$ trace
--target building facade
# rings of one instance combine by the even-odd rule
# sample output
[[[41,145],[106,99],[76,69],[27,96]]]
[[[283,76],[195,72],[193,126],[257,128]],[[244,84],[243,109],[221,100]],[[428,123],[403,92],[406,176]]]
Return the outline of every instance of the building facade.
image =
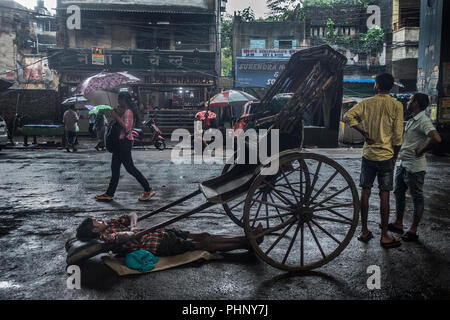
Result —
[[[29,89],[45,89],[56,90],[58,85],[58,78],[48,66],[47,53],[48,48],[56,45],[56,24],[55,17],[51,15],[43,5],[43,1],[39,0],[37,5],[34,11],[26,8],[13,1],[0,0],[0,78],[14,82],[14,88]],[[44,30],[43,20],[47,25],[49,30]],[[40,44],[43,40],[45,43]]]
[[[216,79],[220,72],[220,17],[222,1],[214,0],[85,0],[58,0],[57,12],[59,26],[57,40],[58,48],[50,50],[52,54],[50,60],[51,67],[57,70],[60,75],[60,88],[64,96],[70,96],[78,84],[91,75],[104,71],[114,72],[119,71],[127,71],[142,80],[132,88],[141,109],[145,110],[148,106],[159,108],[173,108],[196,105],[206,100],[208,95],[214,90]],[[70,15],[67,8],[74,5],[80,8],[80,28],[71,30],[67,26],[66,20]],[[100,49],[100,55],[93,56],[93,49]]]
[[[284,22],[243,22],[240,17],[234,17],[233,32],[233,76],[236,87],[257,91],[256,87],[263,91],[271,85],[278,74],[284,70],[284,66],[294,52],[303,48],[327,43],[347,57],[348,60],[344,75],[345,95],[371,95],[373,91],[374,75],[391,70],[392,52],[391,48],[392,36],[392,6],[391,1],[383,0],[374,0],[375,11],[370,6],[356,5],[336,5],[331,7],[315,6],[308,6],[303,8],[304,19],[300,21]],[[382,43],[376,48],[367,49],[355,40],[368,31],[368,20],[372,22],[383,30],[384,36]],[[334,34],[329,36],[330,31]]]
[[[50,12],[44,5],[44,0],[37,0],[37,4],[34,9],[35,13],[34,17],[34,21],[36,33],[36,54],[46,53],[48,49],[56,47],[56,40],[57,24],[56,17],[50,13]]]
[[[235,87],[248,90],[257,96],[262,97],[264,90],[274,83],[279,74],[284,70],[285,65],[290,58],[290,56],[301,48],[309,47],[309,43],[306,39],[305,23],[301,22],[244,22],[241,17],[235,15],[233,19],[232,44],[232,52],[233,62],[232,73]]]
[[[18,86],[23,74],[20,68],[20,62],[24,54],[32,54],[35,46],[36,36],[33,27],[31,11],[24,7],[14,1],[4,0],[0,0],[0,78],[15,82]]]
[[[393,30],[392,51],[392,73],[395,79],[404,86],[398,91],[407,91],[411,92],[416,90],[418,55],[420,22],[420,0],[393,0],[392,28]]]

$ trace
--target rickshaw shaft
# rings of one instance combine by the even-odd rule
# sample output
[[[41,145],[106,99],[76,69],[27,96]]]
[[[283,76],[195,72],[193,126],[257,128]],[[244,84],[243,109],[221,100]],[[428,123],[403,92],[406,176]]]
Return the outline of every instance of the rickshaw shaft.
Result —
[[[164,222],[149,228],[138,233],[134,236],[131,238],[136,239],[144,235],[149,232],[159,229],[163,228],[180,220],[187,217],[199,212],[212,206],[216,205],[216,203],[208,202],[205,203],[185,213],[179,215],[174,218],[168,220]]]
[[[167,205],[149,213],[141,216],[136,220],[139,221],[140,221],[149,217],[157,214],[185,201],[201,193],[200,189],[171,203]]]

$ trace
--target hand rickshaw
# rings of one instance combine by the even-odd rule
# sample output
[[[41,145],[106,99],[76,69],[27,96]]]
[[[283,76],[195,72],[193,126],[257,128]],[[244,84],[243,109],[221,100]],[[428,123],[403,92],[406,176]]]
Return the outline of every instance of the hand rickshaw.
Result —
[[[164,227],[215,205],[222,205],[225,212],[235,224],[244,229],[246,236],[255,252],[262,260],[279,269],[291,271],[309,270],[322,266],[338,256],[350,241],[356,229],[359,217],[359,203],[357,190],[351,177],[339,163],[325,156],[302,151],[301,146],[303,138],[303,112],[309,108],[313,116],[323,108],[328,107],[340,109],[342,101],[343,68],[346,62],[346,57],[326,45],[300,50],[292,56],[285,69],[263,99],[259,109],[263,112],[254,115],[253,123],[256,128],[268,128],[269,135],[272,129],[279,129],[280,141],[279,153],[272,155],[268,160],[254,164],[226,164],[220,176],[200,183],[199,189],[169,204],[142,216],[138,220],[153,216],[196,196],[202,195],[206,198],[206,202],[174,218],[149,228],[141,234]],[[96,240],[85,243],[76,240],[71,240],[65,245],[68,252],[67,264],[71,264],[109,250],[111,246]],[[280,110],[270,111],[270,103],[275,95],[288,92],[293,93],[291,98]],[[276,159],[279,164],[276,174],[264,175],[264,170]],[[261,222],[264,226],[263,232],[256,234],[251,231]],[[248,150],[253,146],[246,143]],[[264,237],[262,242],[257,241],[260,237]]]

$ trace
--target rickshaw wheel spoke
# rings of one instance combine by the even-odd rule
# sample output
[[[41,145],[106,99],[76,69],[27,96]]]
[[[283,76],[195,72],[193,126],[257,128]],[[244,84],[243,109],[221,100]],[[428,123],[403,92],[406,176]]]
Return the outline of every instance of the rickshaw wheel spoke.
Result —
[[[242,228],[244,227],[243,220],[243,209],[242,207],[240,208],[241,205],[245,203],[246,198],[245,194],[240,197],[228,203],[223,203],[222,205],[224,209],[225,212],[235,224]],[[224,174],[230,170],[231,166],[230,164],[226,164],[222,170],[222,174]],[[262,194],[262,190],[258,190],[255,195],[256,195],[258,199],[261,194]],[[240,201],[236,203],[233,201],[238,201],[236,200],[240,200]]]
[[[312,219],[311,222],[315,225],[323,232],[336,242],[339,244],[342,243],[327,231],[320,225],[317,222]]]
[[[265,252],[265,253],[267,256],[270,252],[279,242],[287,233],[291,228],[295,222],[292,223],[288,225],[288,226],[279,236]]]
[[[275,208],[282,223],[283,222],[285,221],[281,218],[280,213],[278,208]],[[268,194],[271,199],[272,202],[275,202],[270,192],[269,194]]]
[[[326,256],[317,238],[315,233],[312,228],[309,222],[307,224],[312,235],[321,253],[324,259],[325,257],[326,259]]]
[[[297,235],[299,231],[300,225],[302,223],[298,223],[297,226],[296,230],[295,230],[294,234],[284,257],[282,263],[284,265],[288,257],[290,252],[291,252],[292,247],[296,239]]]

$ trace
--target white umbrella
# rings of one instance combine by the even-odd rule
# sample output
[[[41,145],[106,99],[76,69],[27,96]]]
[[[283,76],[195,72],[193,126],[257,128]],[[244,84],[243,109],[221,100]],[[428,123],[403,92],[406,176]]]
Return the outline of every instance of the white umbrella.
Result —
[[[83,103],[88,101],[89,100],[82,96],[76,96],[68,98],[62,102],[62,105],[71,105],[79,103]]]

